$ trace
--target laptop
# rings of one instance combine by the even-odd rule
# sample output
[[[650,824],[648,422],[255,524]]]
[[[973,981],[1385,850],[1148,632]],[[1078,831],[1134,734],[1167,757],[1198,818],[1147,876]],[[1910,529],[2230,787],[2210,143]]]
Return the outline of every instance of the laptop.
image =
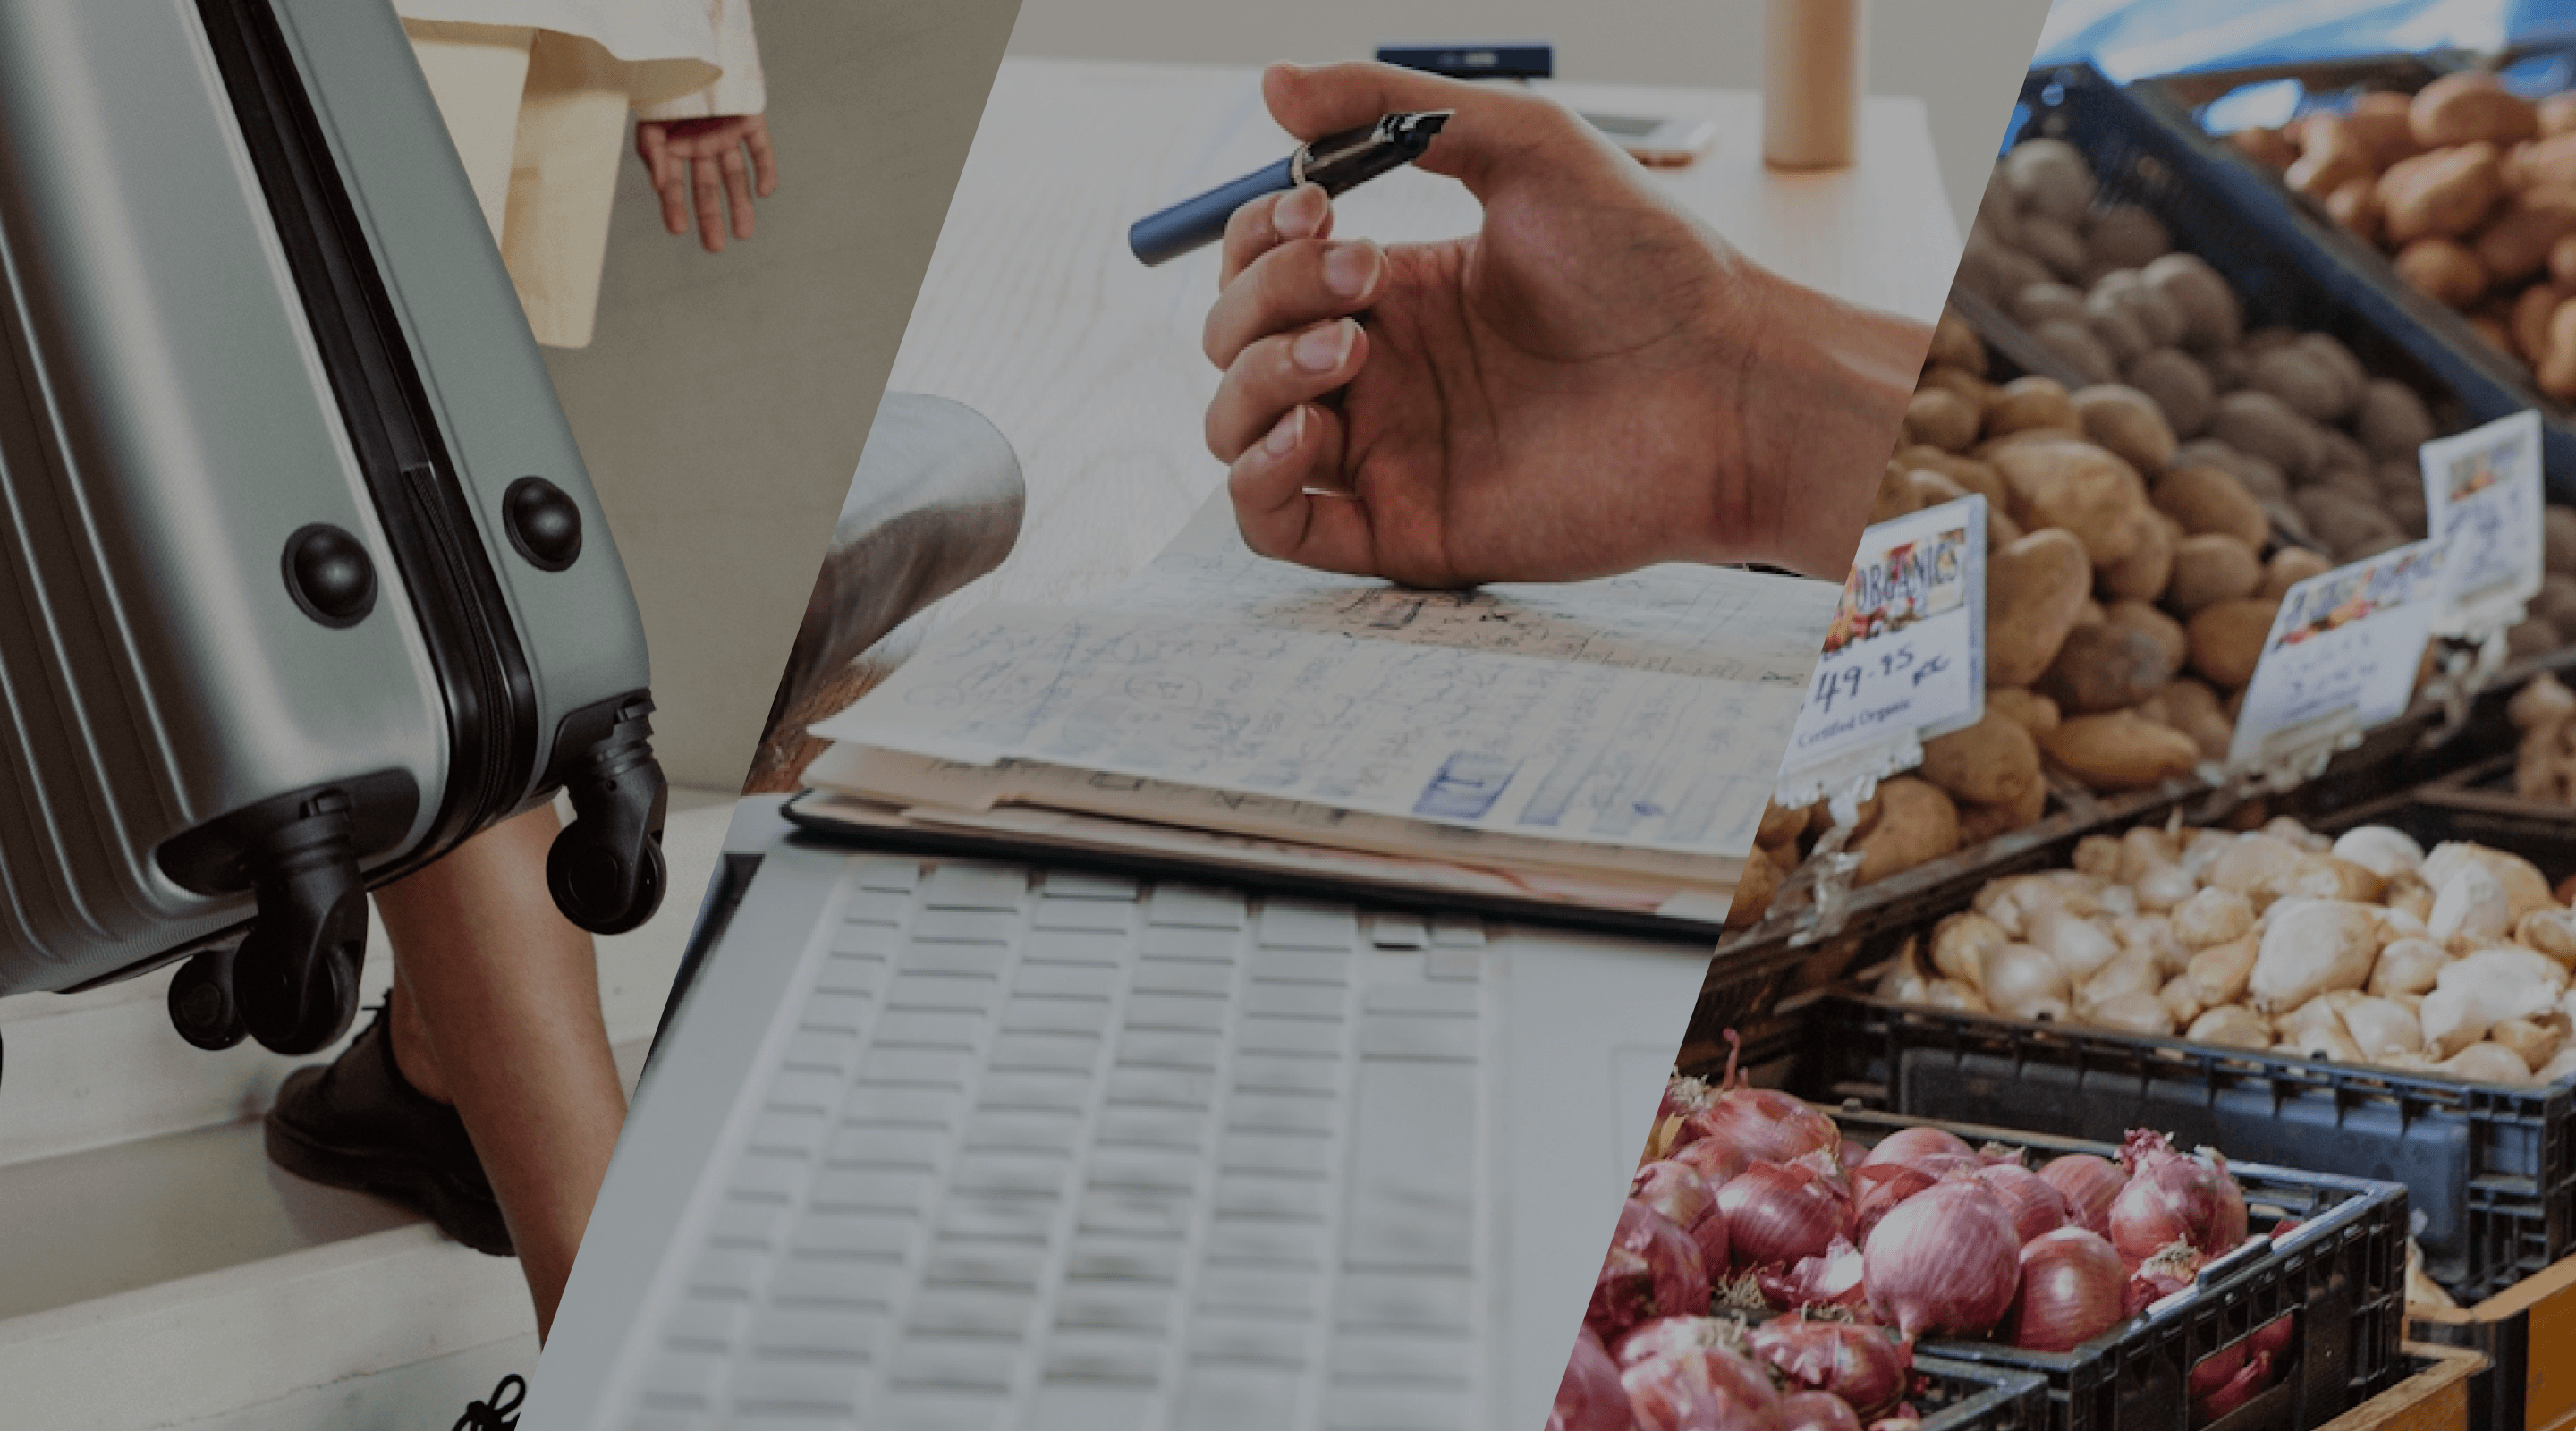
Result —
[[[1544,1423],[1620,1203],[1710,956],[1704,941],[1659,941],[1033,862],[851,848],[793,832],[768,802],[748,801],[735,826],[736,868],[758,859],[657,1046],[521,1419],[526,1431],[788,1428],[1266,1431],[1527,1431]]]

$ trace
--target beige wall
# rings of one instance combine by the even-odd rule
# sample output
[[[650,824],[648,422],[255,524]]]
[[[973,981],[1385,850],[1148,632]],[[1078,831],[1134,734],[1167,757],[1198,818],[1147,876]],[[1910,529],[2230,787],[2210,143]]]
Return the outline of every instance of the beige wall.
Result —
[[[1560,78],[1754,89],[1760,88],[1762,0],[1303,0],[1294,4],[1215,3],[1211,0],[1025,0],[1010,49],[1031,55],[1251,63],[1273,60],[1366,57],[1381,42],[1540,39],[1554,42]],[[1871,89],[1876,94],[1920,96],[1932,110],[1935,142],[1947,191],[1962,222],[1980,194],[2020,77],[2026,67],[2049,0],[1871,0]]]
[[[739,787],[899,342],[1016,9],[1016,0],[762,0],[755,7],[783,185],[758,211],[758,236],[715,257],[665,233],[640,165],[628,160],[621,175],[597,335],[589,349],[548,353],[549,367],[601,495],[646,623],[658,704],[657,749],[674,782],[723,790]]]

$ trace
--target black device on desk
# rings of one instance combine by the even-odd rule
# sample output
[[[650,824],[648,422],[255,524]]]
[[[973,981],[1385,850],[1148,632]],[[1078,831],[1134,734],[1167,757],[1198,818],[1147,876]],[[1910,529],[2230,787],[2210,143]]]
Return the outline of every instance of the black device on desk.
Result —
[[[1543,79],[1553,75],[1553,47],[1546,42],[1493,44],[1388,45],[1379,47],[1375,56],[1380,62],[1459,79]]]

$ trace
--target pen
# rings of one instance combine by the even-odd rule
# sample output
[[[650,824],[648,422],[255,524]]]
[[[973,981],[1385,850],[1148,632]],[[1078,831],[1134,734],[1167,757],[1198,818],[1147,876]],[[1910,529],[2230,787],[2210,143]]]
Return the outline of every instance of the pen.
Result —
[[[1257,198],[1312,182],[1333,197],[1419,157],[1454,112],[1444,110],[1390,114],[1375,123],[1310,141],[1283,160],[1135,222],[1128,234],[1132,253],[1147,266],[1160,264],[1222,239],[1227,222],[1239,207]]]

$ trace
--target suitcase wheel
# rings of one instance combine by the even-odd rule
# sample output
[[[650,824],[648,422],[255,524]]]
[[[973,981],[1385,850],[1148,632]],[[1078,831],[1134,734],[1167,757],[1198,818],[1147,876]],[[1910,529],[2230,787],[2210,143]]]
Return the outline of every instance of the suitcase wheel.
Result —
[[[311,813],[270,834],[252,854],[258,914],[233,959],[231,994],[249,1034],[267,1049],[290,1056],[316,1052],[336,1041],[353,1024],[367,932],[367,904],[356,859],[347,802],[335,795],[314,802]]]
[[[167,989],[171,1022],[185,1041],[203,1050],[218,1051],[238,1045],[249,1033],[235,1004],[232,986],[233,949],[228,947],[197,953],[184,964]]]
[[[547,883],[559,909],[572,923],[595,934],[620,934],[641,926],[658,910],[668,877],[660,836],[667,803],[667,782],[649,747],[649,700],[630,701],[610,730],[583,752],[563,783],[576,817],[555,839],[547,860]]]

